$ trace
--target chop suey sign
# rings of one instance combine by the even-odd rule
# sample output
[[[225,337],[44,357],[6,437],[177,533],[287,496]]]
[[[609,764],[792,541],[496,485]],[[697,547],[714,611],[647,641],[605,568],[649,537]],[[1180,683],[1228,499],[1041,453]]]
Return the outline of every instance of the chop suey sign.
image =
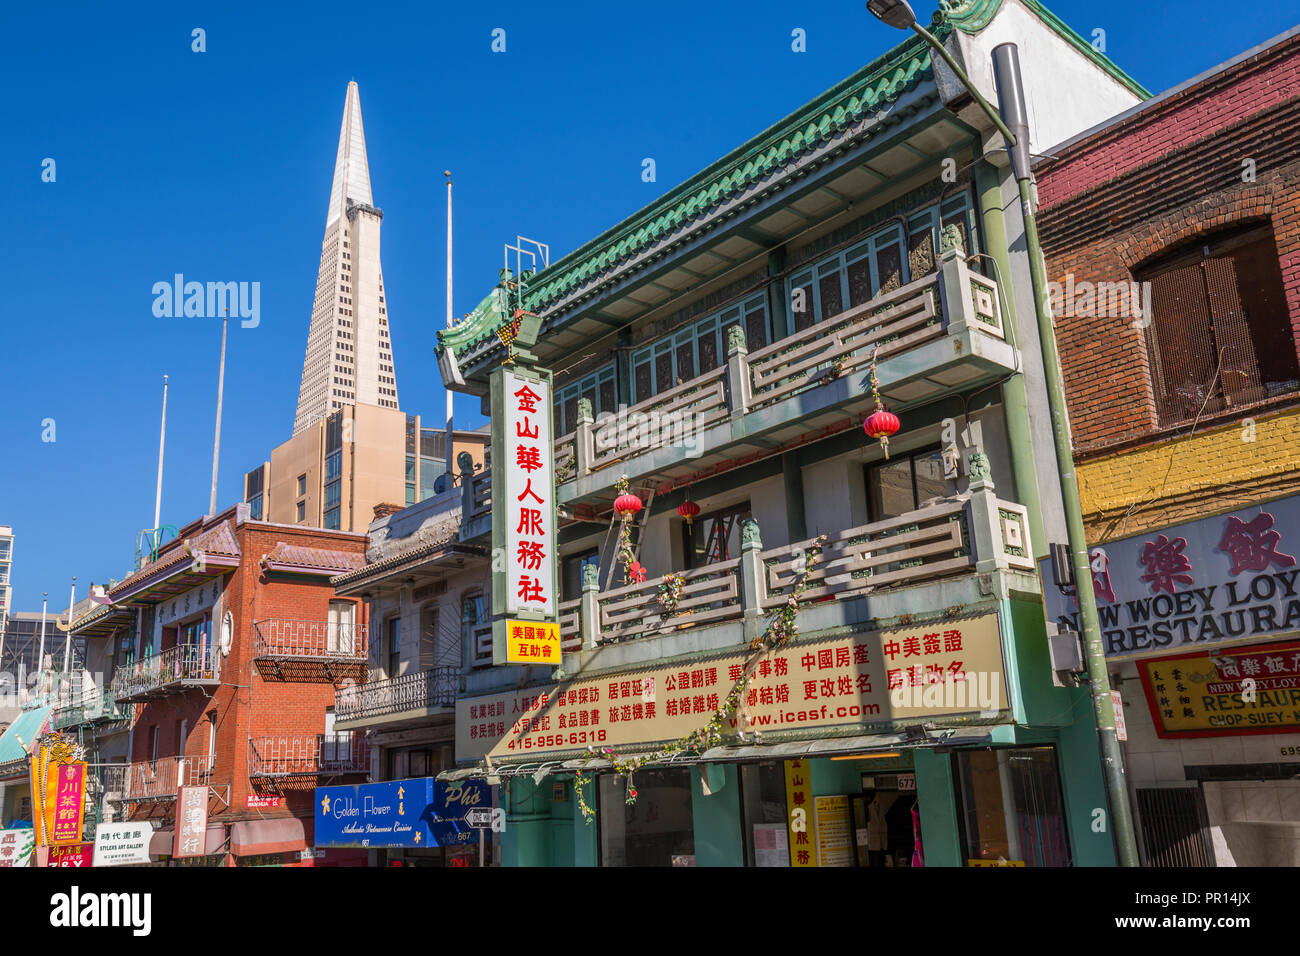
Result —
[[[1090,548],[1090,561],[1106,657],[1114,659],[1155,656],[1204,645],[1256,638],[1300,630],[1300,495]],[[1073,587],[1062,588],[1055,582],[1049,560],[1040,561],[1047,615],[1061,626],[1079,630],[1078,609]]]

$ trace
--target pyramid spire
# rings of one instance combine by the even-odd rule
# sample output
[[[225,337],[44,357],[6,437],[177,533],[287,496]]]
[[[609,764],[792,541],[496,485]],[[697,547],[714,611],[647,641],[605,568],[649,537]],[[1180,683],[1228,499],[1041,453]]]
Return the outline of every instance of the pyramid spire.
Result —
[[[294,430],[294,435],[347,405],[367,404],[399,411],[399,404],[387,306],[380,261],[380,235],[383,213],[373,205],[358,86],[354,80],[348,84],[305,356]]]
[[[326,223],[327,226],[345,212],[347,199],[367,205],[373,205],[358,86],[355,80],[348,83]]]

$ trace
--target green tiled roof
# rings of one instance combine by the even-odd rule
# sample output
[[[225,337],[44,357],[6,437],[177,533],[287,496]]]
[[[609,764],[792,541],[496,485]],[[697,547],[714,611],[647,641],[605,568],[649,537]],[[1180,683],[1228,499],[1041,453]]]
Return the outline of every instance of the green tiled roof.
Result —
[[[796,157],[894,101],[931,74],[930,49],[919,37],[912,37],[784,119],[630,217],[545,269],[528,283],[524,307],[536,313],[565,294],[693,220],[699,219],[740,191],[790,163]],[[459,351],[493,333],[504,321],[498,287],[456,328],[438,332],[440,344]]]
[[[559,299],[694,220],[699,220],[746,188],[790,164],[795,158],[891,103],[919,83],[932,78],[931,49],[919,36],[910,35],[906,40],[649,205],[534,276],[525,275],[524,308],[538,314]],[[455,328],[438,332],[440,346],[450,347],[458,354],[493,334],[506,321],[508,297],[501,283]],[[988,24],[1003,0],[954,0],[932,18],[932,33],[942,41],[956,29],[973,35]],[[1042,21],[1137,95],[1146,99],[1150,94],[1035,0],[1022,0]]]
[[[23,711],[0,737],[0,765],[28,757],[23,745],[30,745],[43,729],[49,715],[51,707],[46,706]]]

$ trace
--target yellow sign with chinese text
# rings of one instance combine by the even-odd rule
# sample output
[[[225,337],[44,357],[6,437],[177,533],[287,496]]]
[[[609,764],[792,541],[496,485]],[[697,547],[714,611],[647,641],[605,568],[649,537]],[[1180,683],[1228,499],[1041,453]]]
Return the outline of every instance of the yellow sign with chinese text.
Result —
[[[851,867],[854,863],[853,831],[848,796],[844,795],[817,796],[814,801],[815,807],[818,865],[822,867]]]
[[[537,622],[506,619],[507,648],[507,663],[514,664],[559,666],[561,659],[561,645],[560,626],[558,622]]]
[[[818,863],[816,848],[816,822],[809,767],[805,760],[785,761],[786,803],[789,820],[790,854],[790,866],[797,868],[817,867]]]

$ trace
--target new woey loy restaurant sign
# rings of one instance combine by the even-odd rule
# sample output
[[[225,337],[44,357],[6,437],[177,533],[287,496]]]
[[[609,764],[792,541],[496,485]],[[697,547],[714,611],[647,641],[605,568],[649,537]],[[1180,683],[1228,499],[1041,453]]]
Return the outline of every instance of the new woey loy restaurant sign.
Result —
[[[1201,646],[1243,641],[1300,631],[1300,495],[1151,532],[1090,548],[1090,560],[1106,656],[1112,660],[1180,653]],[[1063,626],[1079,630],[1077,604],[1072,589],[1057,586],[1048,560],[1040,562],[1047,615]]]

